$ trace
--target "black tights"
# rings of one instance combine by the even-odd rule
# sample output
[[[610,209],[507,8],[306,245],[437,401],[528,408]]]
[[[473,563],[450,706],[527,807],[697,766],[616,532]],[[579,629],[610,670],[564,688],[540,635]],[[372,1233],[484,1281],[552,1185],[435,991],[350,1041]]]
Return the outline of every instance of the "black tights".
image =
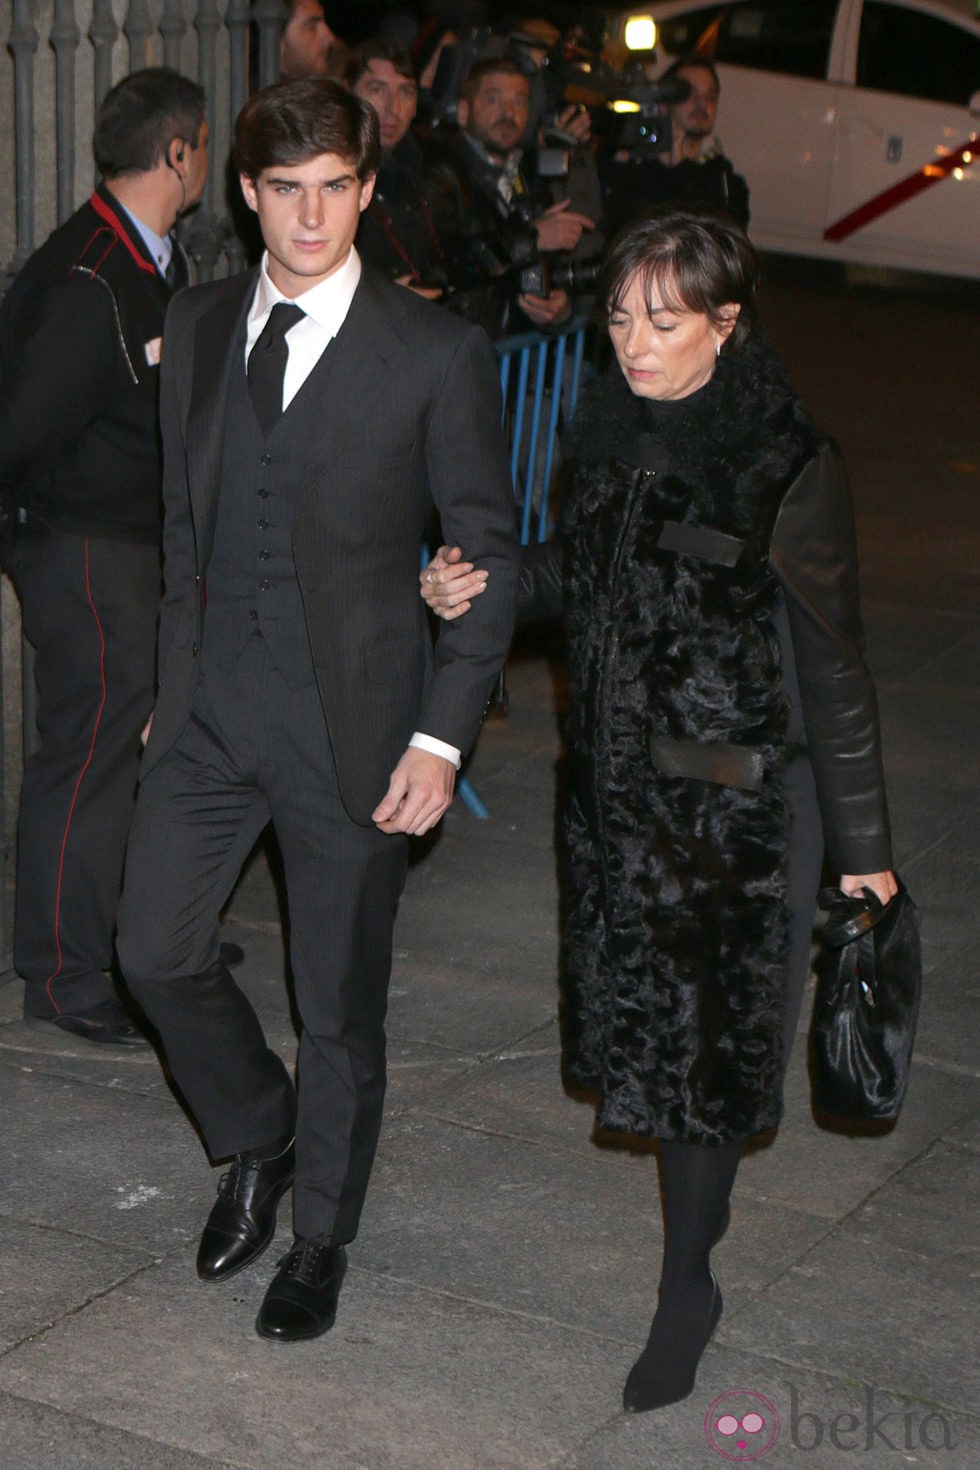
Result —
[[[712,1146],[663,1140],[660,1144],[660,1165],[664,1212],[665,1239],[660,1291],[661,1303],[665,1305],[699,1285],[707,1285],[709,1281],[709,1254],[727,1227],[729,1198],[740,1159],[741,1142]]]

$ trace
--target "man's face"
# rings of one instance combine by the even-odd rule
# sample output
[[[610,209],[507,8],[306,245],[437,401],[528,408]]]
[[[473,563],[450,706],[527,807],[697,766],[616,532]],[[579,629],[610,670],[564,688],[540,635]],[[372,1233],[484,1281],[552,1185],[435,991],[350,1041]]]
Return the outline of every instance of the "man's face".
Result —
[[[298,0],[283,31],[280,48],[280,75],[285,80],[294,80],[306,77],[327,76],[329,52],[337,40],[326,23],[320,0]]]
[[[182,212],[197,204],[202,197],[208,170],[208,155],[209,125],[205,120],[200,129],[195,148],[186,146],[184,160],[186,171],[184,178],[185,195]]]
[[[704,139],[713,132],[717,112],[719,93],[710,71],[700,66],[692,65],[681,68],[677,75],[691,85],[691,93],[688,99],[671,107],[670,112],[674,129],[690,138]]]
[[[387,150],[394,148],[405,136],[416,114],[418,101],[418,88],[414,78],[400,74],[389,60],[371,59],[363,73],[354,86],[353,91],[372,106],[378,114],[382,147]]]
[[[241,184],[246,203],[257,213],[268,255],[268,272],[275,286],[290,299],[318,285],[346,262],[356,234],[361,213],[368,205],[374,188],[374,175],[362,182],[356,178],[353,163],[329,152],[295,165],[273,166],[262,170],[256,181],[241,174]]]
[[[461,98],[457,108],[458,121],[467,134],[480,143],[491,157],[503,158],[520,144],[527,128],[530,100],[530,83],[526,77],[505,73],[490,73],[482,78],[477,91],[470,102]]]

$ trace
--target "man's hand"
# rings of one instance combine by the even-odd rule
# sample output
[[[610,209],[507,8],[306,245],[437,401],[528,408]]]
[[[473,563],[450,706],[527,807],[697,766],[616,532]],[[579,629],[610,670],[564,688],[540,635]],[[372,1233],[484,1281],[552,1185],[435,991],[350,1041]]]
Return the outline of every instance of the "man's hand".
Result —
[[[484,592],[489,574],[462,559],[462,548],[441,546],[420,576],[421,594],[432,612],[444,620],[451,621],[466,613],[472,605],[471,599]]]
[[[145,748],[149,738],[153,721],[153,713],[151,713],[142,729],[140,737],[141,745]]]
[[[566,199],[550,207],[530,223],[537,234],[538,248],[544,252],[575,249],[583,232],[595,228],[595,222],[585,215],[570,209],[570,201]]]
[[[444,295],[441,287],[430,287],[420,284],[412,274],[409,273],[395,278],[396,283],[405,287],[426,300],[437,301]]]
[[[567,293],[561,289],[552,289],[546,297],[524,293],[518,297],[518,307],[536,326],[553,326],[561,323],[571,315],[571,304]]]
[[[591,117],[588,109],[578,104],[571,104],[558,114],[556,120],[557,127],[576,139],[580,143],[585,143],[591,139]]]
[[[376,824],[384,833],[405,833],[418,836],[433,828],[448,809],[453,799],[456,772],[452,763],[442,757],[414,747],[408,747],[392,774],[388,791],[371,816]]]

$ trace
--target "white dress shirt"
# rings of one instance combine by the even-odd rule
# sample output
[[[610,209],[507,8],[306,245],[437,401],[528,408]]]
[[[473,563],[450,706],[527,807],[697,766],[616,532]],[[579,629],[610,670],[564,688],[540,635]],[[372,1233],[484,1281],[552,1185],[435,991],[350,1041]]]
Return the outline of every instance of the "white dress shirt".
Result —
[[[288,353],[283,384],[283,411],[287,408],[315,366],[326,347],[339,331],[347,315],[361,275],[361,261],[353,246],[345,263],[329,276],[307,291],[291,299],[306,315],[284,334]],[[262,258],[256,290],[248,313],[245,352],[246,362],[275,305],[288,300],[269,279],[267,251]],[[461,763],[461,753],[456,747],[421,732],[414,732],[409,744],[450,761],[458,771]]]

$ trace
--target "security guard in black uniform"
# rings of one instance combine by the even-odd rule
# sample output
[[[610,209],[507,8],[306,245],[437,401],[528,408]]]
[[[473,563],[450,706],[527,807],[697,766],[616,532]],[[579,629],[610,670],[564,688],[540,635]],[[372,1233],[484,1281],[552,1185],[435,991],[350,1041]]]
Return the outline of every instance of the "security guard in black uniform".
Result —
[[[142,1036],[116,998],[109,971],[126,840],[134,807],[140,736],[154,701],[156,628],[160,597],[161,481],[157,396],[164,317],[172,292],[189,281],[186,257],[171,233],[180,214],[200,199],[206,175],[208,130],[202,89],[170,68],[151,68],[129,75],[108,93],[99,110],[92,146],[103,181],[90,198],[24,265],[0,309],[0,482],[5,514],[4,560],[21,597],[24,632],[34,648],[40,742],[25,771],[19,813],[14,963],[25,982],[25,1016],[101,1044],[143,1044]]]

